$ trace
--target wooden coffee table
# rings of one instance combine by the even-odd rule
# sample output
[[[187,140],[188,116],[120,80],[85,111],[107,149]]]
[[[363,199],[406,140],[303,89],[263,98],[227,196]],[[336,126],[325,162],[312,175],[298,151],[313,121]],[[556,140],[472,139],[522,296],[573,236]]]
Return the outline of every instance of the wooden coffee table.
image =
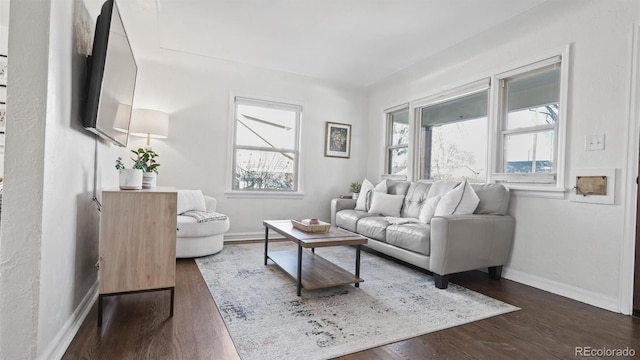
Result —
[[[301,296],[301,289],[318,289],[355,283],[358,288],[360,283],[364,280],[360,278],[360,257],[361,245],[367,243],[367,238],[332,226],[327,233],[310,233],[299,230],[293,227],[290,220],[266,220],[262,222],[265,227],[265,253],[264,262],[266,266],[268,258],[297,281],[297,295]],[[355,275],[323,258],[315,253],[315,247],[346,246],[351,245],[356,246]],[[297,255],[295,251],[278,251],[268,252],[269,228],[288,239],[298,244]],[[303,248],[310,248],[311,252],[303,252]]]

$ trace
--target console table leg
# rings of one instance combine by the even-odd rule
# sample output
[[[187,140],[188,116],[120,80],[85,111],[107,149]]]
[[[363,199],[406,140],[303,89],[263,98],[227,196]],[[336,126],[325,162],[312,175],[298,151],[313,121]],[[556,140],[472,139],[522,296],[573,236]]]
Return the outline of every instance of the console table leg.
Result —
[[[175,287],[172,287],[170,291],[171,291],[170,309],[170,317],[173,317],[174,311],[174,297]]]
[[[302,247],[299,243],[298,248],[298,259],[297,280],[297,296],[301,296],[301,290],[302,284],[301,285],[302,274]]]
[[[269,230],[267,226],[265,226],[265,241],[264,260],[264,265],[267,265],[268,253],[268,234]]]
[[[355,274],[359,279],[360,273],[360,261],[361,245],[357,245],[356,248],[356,264]],[[355,287],[359,287],[359,282],[355,284]]]
[[[98,305],[98,321],[97,326],[100,327],[101,327],[102,323],[103,311],[103,295],[101,294],[99,294]]]

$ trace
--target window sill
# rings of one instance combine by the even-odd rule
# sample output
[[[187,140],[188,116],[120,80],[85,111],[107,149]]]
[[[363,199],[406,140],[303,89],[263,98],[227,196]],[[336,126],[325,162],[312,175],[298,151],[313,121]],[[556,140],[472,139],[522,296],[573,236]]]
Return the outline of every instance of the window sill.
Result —
[[[301,199],[304,197],[304,193],[300,192],[288,192],[266,191],[225,191],[225,198],[236,198],[259,199]]]
[[[502,183],[506,186],[512,191],[513,196],[520,197],[534,197],[538,198],[559,199],[565,199],[568,189],[548,186],[541,186],[518,184]]]

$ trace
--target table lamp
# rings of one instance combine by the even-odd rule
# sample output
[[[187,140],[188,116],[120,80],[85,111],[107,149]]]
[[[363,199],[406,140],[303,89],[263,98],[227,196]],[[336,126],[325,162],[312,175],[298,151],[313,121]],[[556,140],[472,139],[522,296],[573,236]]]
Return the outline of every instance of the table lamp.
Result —
[[[148,109],[133,109],[132,111],[130,135],[147,138],[147,146],[150,146],[150,139],[155,138],[164,139],[168,137],[168,128],[169,114],[160,111]]]

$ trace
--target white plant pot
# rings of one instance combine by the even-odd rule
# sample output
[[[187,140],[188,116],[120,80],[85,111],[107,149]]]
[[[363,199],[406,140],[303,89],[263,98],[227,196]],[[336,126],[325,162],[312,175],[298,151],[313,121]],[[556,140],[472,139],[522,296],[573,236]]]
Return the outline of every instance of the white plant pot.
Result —
[[[352,199],[356,199],[357,200],[359,196],[359,193],[352,193]]]
[[[135,190],[142,189],[142,184],[143,174],[142,170],[138,169],[119,169],[119,188],[123,190]]]
[[[143,172],[142,184],[142,188],[148,189],[150,188],[154,188],[156,187],[156,183],[157,175],[155,172]]]

